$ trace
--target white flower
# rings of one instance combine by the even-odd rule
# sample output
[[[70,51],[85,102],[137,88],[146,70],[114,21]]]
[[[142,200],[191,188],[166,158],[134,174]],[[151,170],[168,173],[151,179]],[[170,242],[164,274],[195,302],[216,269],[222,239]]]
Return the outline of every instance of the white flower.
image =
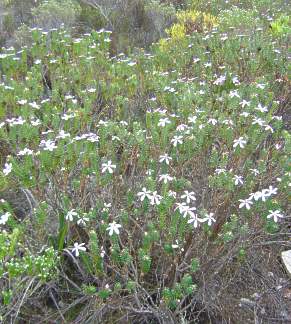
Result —
[[[150,201],[151,197],[151,191],[148,191],[144,186],[141,191],[137,193],[138,196],[141,201],[142,201],[146,198],[148,198]]]
[[[166,86],[164,89],[164,91],[167,91],[172,93],[176,91],[175,90],[173,87]]]
[[[72,251],[75,255],[77,258],[79,255],[79,251],[86,251],[86,247],[84,247],[85,243],[82,243],[80,244],[76,242],[75,244],[74,242],[74,248],[73,246]]]
[[[10,172],[11,174],[12,168],[12,163],[5,163],[3,171],[3,173],[6,177]]]
[[[180,248],[179,247],[178,242],[177,244],[173,244],[170,246],[174,249]],[[176,241],[177,243],[177,240]]]
[[[168,195],[170,197],[176,198],[177,194],[175,191],[169,190]]]
[[[248,210],[250,209],[252,204],[253,204],[252,201],[248,200],[250,199],[246,199],[244,200],[240,199],[239,201],[241,202],[239,206],[239,208],[243,208],[244,207]]]
[[[223,75],[219,77],[213,82],[213,84],[218,85],[223,85],[224,84],[226,80],[226,76],[224,75]]]
[[[33,103],[29,103],[30,106],[35,109],[40,109],[40,106],[35,102],[31,102]]]
[[[106,126],[104,127],[108,126],[108,121],[105,121],[101,120],[98,122],[98,126]]]
[[[167,126],[166,125],[166,124],[170,124],[171,123],[169,119],[167,118],[161,118],[158,123],[158,126],[163,127]]]
[[[71,136],[70,135],[70,134],[65,132],[64,130],[60,130],[59,133],[59,135],[55,137],[58,139],[64,139]]]
[[[188,122],[191,123],[195,124],[197,119],[197,116],[191,116],[189,117],[188,118]]]
[[[92,143],[98,142],[99,140],[99,136],[95,134],[91,133],[92,134],[88,134],[87,141],[91,142]]]
[[[85,223],[89,221],[89,218],[84,216],[82,217],[81,217],[77,220],[77,224],[80,225],[86,226],[85,225],[87,224]]]
[[[154,112],[160,113],[162,115],[166,115],[167,111],[166,109],[159,108],[155,108],[157,109],[154,109]],[[166,119],[168,119],[167,117]]]
[[[263,113],[266,112],[268,112],[268,108],[266,106],[262,106],[260,102],[258,105],[259,106],[254,109],[257,110]]]
[[[159,159],[160,164],[161,163],[165,161],[166,164],[169,165],[169,162],[173,159],[167,154],[163,154],[165,155],[161,155]]]
[[[121,226],[123,225],[117,224],[114,220],[111,224],[110,222],[108,228],[107,226],[107,231],[109,231],[109,235],[112,236],[115,232],[118,235],[120,233],[119,228],[123,227]]]
[[[48,141],[42,140],[40,144],[40,147],[43,147],[43,151],[44,150],[52,152],[55,149],[58,147],[56,146],[54,141],[52,140],[46,140]]]
[[[186,190],[185,192],[184,190],[184,195],[181,196],[182,199],[186,199],[186,201],[188,204],[192,201],[190,200],[195,201],[196,201],[195,193],[194,192],[190,192]]]
[[[215,213],[206,213],[205,216],[206,217],[202,219],[201,222],[207,222],[208,226],[211,226],[213,222],[214,223],[217,221],[213,218],[214,214]]]
[[[278,194],[277,193],[278,188],[277,190],[277,188],[273,188],[273,186],[269,186],[269,188],[264,190],[267,190],[267,195],[269,196]]]
[[[262,198],[262,192],[260,191],[256,191],[258,192],[252,193],[250,194],[249,199],[249,200],[254,199],[256,201],[257,201]]]
[[[151,176],[153,174],[154,170],[150,169],[149,168],[146,172],[146,175]]]
[[[41,124],[41,121],[38,119],[32,119],[31,122],[32,127],[33,126],[37,126]]]
[[[244,101],[240,102],[240,105],[244,108],[246,106],[250,106],[250,101],[243,100]]]
[[[24,150],[19,151],[17,155],[20,156],[28,155],[32,155],[33,153],[33,151],[27,148],[22,149]]]
[[[226,119],[225,121],[224,119],[222,123],[226,125],[232,125],[230,126],[234,125],[233,121],[230,119]]]
[[[112,204],[110,203],[104,203],[104,207],[106,208],[110,208]]]
[[[161,196],[157,194],[157,191],[154,191],[151,196],[150,201],[151,205],[159,205],[162,198]]]
[[[215,171],[215,173],[219,175],[219,174],[224,173],[227,171],[223,168],[217,168]]]
[[[42,135],[48,135],[46,134],[54,133],[54,131],[50,129],[49,130],[41,132]]]
[[[239,115],[246,118],[250,115],[248,112],[243,112]]]
[[[120,138],[118,136],[114,136],[113,134],[112,139],[112,141],[116,141],[114,140],[119,141],[120,141]]]
[[[72,118],[73,118],[77,116],[73,113],[69,114],[64,114],[61,118],[61,119],[66,121]]]
[[[254,125],[258,124],[260,126],[264,126],[265,125],[265,121],[260,118],[254,117],[253,120],[252,125]]]
[[[27,104],[27,100],[23,99],[16,102],[20,105],[24,105]]]
[[[256,169],[250,169],[252,173],[256,176],[259,175],[259,171]]]
[[[112,162],[110,159],[107,163],[103,163],[102,166],[102,173],[105,173],[107,170],[111,175],[114,171],[115,168],[116,170],[116,165],[112,164]]]
[[[190,216],[190,218],[187,222],[188,224],[193,223],[194,227],[195,228],[197,228],[199,223],[199,222],[203,221],[195,214],[193,212]]]
[[[280,218],[283,218],[284,216],[285,215],[281,214],[279,210],[274,210],[276,211],[270,210],[269,211],[270,214],[268,215],[267,216],[268,219],[273,218],[274,222],[278,222],[279,217]]]
[[[195,207],[191,207],[186,205],[182,206],[181,205],[181,209],[180,211],[184,219],[185,218],[188,216],[192,217],[194,215],[194,211],[197,209]]]
[[[188,127],[188,126],[184,124],[181,124],[177,126],[176,130],[180,132],[181,132],[187,129]]]
[[[103,246],[101,246],[101,253],[100,254],[101,258],[105,258],[104,257],[106,253]]]
[[[239,137],[239,138],[234,140],[233,148],[234,147],[235,149],[238,145],[240,148],[244,148],[247,142],[243,137]]]
[[[240,83],[240,81],[239,81],[237,76],[235,76],[232,78],[232,82],[236,85],[239,85]]]
[[[77,211],[76,213],[75,209],[73,209],[69,211],[65,217],[65,218],[67,221],[71,221],[71,222],[73,221],[73,217],[76,216],[78,216]]]
[[[186,206],[187,206],[185,202],[181,203],[176,203],[177,206],[175,210],[177,210],[178,209],[181,214],[182,214]]]
[[[12,215],[8,212],[4,213],[2,216],[1,214],[0,221],[0,225],[5,225],[8,220],[8,218]]]
[[[213,118],[210,118],[208,121],[209,125],[211,123],[213,126],[217,124],[217,120]]]
[[[174,178],[167,174],[163,174],[159,176],[159,180],[160,182],[163,181],[164,183],[165,184],[173,180]]]
[[[174,136],[172,140],[171,139],[171,144],[172,142],[174,147],[175,147],[179,144],[182,144],[183,142],[183,136]]]
[[[261,198],[264,203],[269,196],[270,196],[269,191],[268,189],[263,189],[260,193],[260,198]]]
[[[241,183],[241,186],[244,182],[243,181],[243,177],[242,176],[234,175],[233,181],[234,180],[235,181],[235,185],[240,185]]]
[[[9,124],[11,126],[19,125],[23,125],[26,122],[21,116],[17,118],[6,119],[6,120]]]
[[[104,207],[102,208],[102,212],[108,212],[111,206],[111,203],[104,203]]]
[[[256,86],[256,88],[263,89],[265,88],[265,84],[261,84],[259,82]]]
[[[231,98],[235,97],[240,98],[240,95],[239,95],[237,90],[232,90],[234,91],[230,91],[229,96]]]
[[[270,131],[271,133],[275,133],[274,132],[273,128],[269,125],[265,125],[265,128],[263,128],[267,131]]]

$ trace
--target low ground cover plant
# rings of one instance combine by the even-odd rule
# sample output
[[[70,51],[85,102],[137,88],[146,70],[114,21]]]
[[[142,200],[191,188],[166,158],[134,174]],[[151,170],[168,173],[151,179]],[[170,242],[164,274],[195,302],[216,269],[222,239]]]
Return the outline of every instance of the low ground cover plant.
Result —
[[[168,30],[168,37],[152,45],[150,50],[137,49],[126,54],[110,55],[111,32],[106,30],[93,31],[77,39],[63,28],[46,31],[36,28],[29,29],[33,42],[32,47],[4,48],[0,55],[0,145],[1,149],[0,196],[0,284],[2,292],[1,318],[3,322],[15,322],[122,323],[205,323],[218,320],[241,324],[246,318],[259,318],[266,323],[275,319],[288,320],[290,300],[286,295],[288,284],[286,274],[277,257],[288,244],[290,227],[288,192],[290,188],[290,82],[288,76],[288,38],[290,34],[290,19],[275,10],[271,25],[265,11],[230,6],[219,12],[202,12],[201,8],[179,11],[176,24]],[[231,24],[244,17],[244,31],[240,25]]]

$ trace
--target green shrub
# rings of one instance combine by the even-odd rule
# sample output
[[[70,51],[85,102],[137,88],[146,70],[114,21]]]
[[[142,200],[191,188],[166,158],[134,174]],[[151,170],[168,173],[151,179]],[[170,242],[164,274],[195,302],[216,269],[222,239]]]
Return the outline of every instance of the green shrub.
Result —
[[[222,11],[218,18],[222,30],[229,30],[230,27],[238,29],[243,32],[247,30],[254,29],[258,26],[259,20],[258,16],[257,18],[257,13],[252,10],[243,9],[241,8],[235,7],[228,10]]]
[[[72,27],[75,23],[81,9],[79,4],[74,0],[63,0],[59,1],[53,0],[48,0],[41,3],[36,7],[32,9],[33,21],[36,26],[45,30],[49,30],[53,28],[58,28],[62,25],[65,25],[67,27]]]
[[[13,42],[16,47],[31,46],[31,45],[33,42],[31,31],[31,30],[27,25],[23,24],[14,32],[13,38]]]

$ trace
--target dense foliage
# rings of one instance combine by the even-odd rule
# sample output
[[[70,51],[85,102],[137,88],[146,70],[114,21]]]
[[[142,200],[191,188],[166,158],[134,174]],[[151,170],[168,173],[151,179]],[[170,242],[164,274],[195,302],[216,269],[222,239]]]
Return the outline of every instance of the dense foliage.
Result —
[[[205,323],[219,319],[242,324],[248,319],[260,318],[265,323],[289,318],[286,273],[278,261],[279,252],[288,246],[290,226],[288,195],[290,187],[290,84],[288,72],[288,41],[290,37],[290,19],[282,2],[256,1],[230,1],[190,2],[177,12],[175,22],[165,30],[166,36],[147,49],[127,47],[127,54],[112,51],[115,31],[103,29],[76,36],[58,22],[58,28],[44,28],[48,7],[60,5],[55,0],[33,9],[35,20],[44,27],[25,27],[30,46],[4,48],[0,54],[0,163],[0,285],[2,293],[1,319],[4,323],[13,321],[91,323]],[[70,22],[67,27],[74,25],[74,14],[83,8],[79,6],[64,12]],[[50,23],[58,20],[58,16],[50,16]]]

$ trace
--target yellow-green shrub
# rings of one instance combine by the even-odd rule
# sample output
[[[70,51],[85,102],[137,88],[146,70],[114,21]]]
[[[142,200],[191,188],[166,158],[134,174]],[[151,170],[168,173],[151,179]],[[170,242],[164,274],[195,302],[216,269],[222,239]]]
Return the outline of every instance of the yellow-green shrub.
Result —
[[[291,33],[291,23],[290,16],[286,15],[281,15],[280,17],[273,22],[271,24],[271,30],[274,35],[279,36],[279,35]]]
[[[171,28],[167,30],[167,32],[172,39],[175,40],[184,38],[186,34],[186,29],[185,25],[184,25],[180,23],[175,23]]]
[[[161,39],[159,43],[160,45],[160,49],[163,51],[167,50],[170,47],[180,41],[185,40],[186,35],[190,34],[196,31],[201,32],[206,29],[210,30],[214,27],[218,25],[218,21],[216,17],[210,14],[207,14],[199,11],[193,10],[182,10],[177,13],[176,18],[177,16],[177,22],[168,29],[166,29],[166,32],[169,36],[171,40],[167,41],[165,39]]]

